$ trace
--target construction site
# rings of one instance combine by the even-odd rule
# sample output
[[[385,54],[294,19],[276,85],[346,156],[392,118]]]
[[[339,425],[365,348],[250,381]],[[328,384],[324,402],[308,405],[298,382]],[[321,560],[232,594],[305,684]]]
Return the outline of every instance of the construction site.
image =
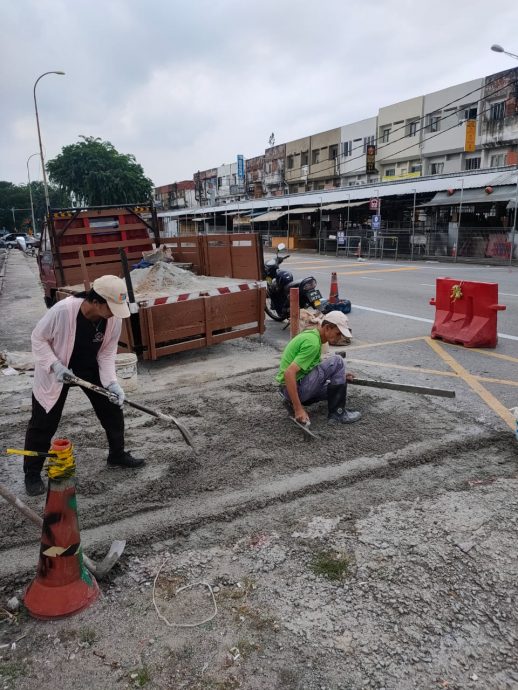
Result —
[[[517,349],[512,308],[488,292],[490,317],[468,319],[486,338],[488,345],[450,337],[440,318],[442,289],[462,303],[482,268],[401,265],[299,254],[291,258],[294,273],[316,275],[322,295],[332,294],[326,275],[338,273],[337,293],[351,298],[351,341],[322,354],[341,353],[359,381],[348,386],[347,404],[363,414],[358,424],[329,426],[325,401],[310,406],[311,436],[292,422],[279,398],[274,378],[294,324],[270,319],[265,313],[264,255],[256,234],[153,239],[141,210],[97,210],[97,225],[78,212],[56,214],[47,249],[44,240],[37,259],[15,249],[0,254],[0,405],[0,485],[16,502],[1,502],[0,567],[0,687],[9,690],[85,687],[95,690],[130,688],[209,690],[327,690],[518,689],[518,591],[518,479],[515,407]],[[84,562],[78,576],[89,595],[70,615],[47,611],[48,601],[31,604],[29,592],[41,583],[48,516],[45,496],[25,496],[22,453],[25,435],[30,413],[34,372],[31,357],[31,332],[49,306],[85,288],[99,275],[125,275],[142,259],[147,266],[131,271],[129,302],[138,306],[124,323],[119,346],[121,384],[127,387],[124,409],[126,446],[147,460],[142,468],[107,467],[107,441],[88,400],[78,386],[70,391],[58,433],[71,442],[76,466],[73,482]],[[362,283],[362,279],[412,282],[435,302],[408,319],[382,301],[394,287],[393,306],[399,283]],[[515,267],[489,274],[514,301]],[[47,250],[56,260],[50,274],[42,256]]]

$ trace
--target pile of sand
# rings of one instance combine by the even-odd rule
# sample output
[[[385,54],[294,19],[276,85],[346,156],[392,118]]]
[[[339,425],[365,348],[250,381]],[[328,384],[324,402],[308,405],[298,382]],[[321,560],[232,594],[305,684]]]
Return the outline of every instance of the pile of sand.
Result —
[[[150,267],[132,270],[131,275],[134,291],[140,296],[160,293],[165,294],[200,292],[245,282],[241,279],[235,279],[224,277],[215,277],[199,276],[172,263],[159,262]]]

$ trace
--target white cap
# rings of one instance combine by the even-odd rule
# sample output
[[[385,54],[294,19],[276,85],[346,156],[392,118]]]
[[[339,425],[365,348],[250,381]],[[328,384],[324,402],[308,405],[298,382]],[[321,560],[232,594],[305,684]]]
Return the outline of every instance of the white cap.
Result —
[[[92,287],[95,292],[106,300],[110,310],[115,317],[122,318],[126,318],[130,316],[130,312],[127,301],[127,290],[125,280],[112,275],[104,275],[94,280]]]
[[[352,333],[348,326],[348,319],[346,315],[342,312],[338,310],[334,310],[329,312],[323,316],[323,321],[330,323],[338,327],[343,336],[348,338],[352,338]]]

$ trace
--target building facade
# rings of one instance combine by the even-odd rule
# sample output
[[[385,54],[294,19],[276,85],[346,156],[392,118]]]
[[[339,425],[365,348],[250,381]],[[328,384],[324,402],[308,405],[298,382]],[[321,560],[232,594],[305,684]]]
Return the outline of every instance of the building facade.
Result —
[[[345,125],[341,128],[341,137],[339,167],[341,187],[355,186],[371,182],[374,183],[379,181],[379,174],[374,171],[367,174],[367,147],[376,145],[377,117],[372,117],[351,124]]]

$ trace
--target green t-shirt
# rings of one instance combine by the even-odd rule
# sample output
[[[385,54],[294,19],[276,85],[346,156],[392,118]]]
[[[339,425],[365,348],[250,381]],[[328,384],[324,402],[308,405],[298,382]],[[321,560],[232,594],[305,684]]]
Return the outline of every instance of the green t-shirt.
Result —
[[[290,341],[284,350],[282,355],[278,374],[275,378],[280,385],[285,385],[284,372],[294,361],[300,368],[295,379],[300,380],[316,366],[320,363],[321,355],[321,345],[320,335],[318,329],[311,329],[302,331]]]

